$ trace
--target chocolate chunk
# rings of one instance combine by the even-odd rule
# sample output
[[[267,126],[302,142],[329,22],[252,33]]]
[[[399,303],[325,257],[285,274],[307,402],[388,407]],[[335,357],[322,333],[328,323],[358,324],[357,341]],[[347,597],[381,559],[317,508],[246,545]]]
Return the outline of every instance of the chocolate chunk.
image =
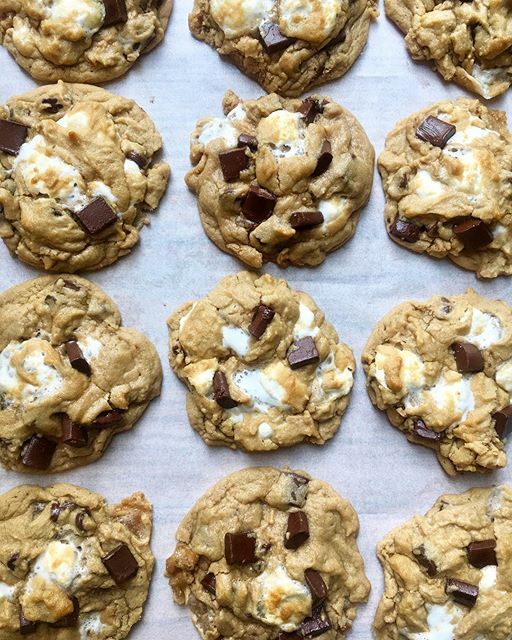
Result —
[[[441,148],[444,148],[448,141],[456,132],[456,127],[448,123],[433,116],[428,116],[419,126],[416,132],[416,136],[422,140],[430,143],[434,146]]]
[[[298,110],[298,112],[302,114],[305,120],[306,124],[310,124],[315,121],[316,118],[323,113],[323,105],[317,100],[313,98],[306,98],[302,103]]]
[[[442,433],[433,430],[426,426],[425,422],[420,418],[413,418],[413,432],[414,436],[420,439],[433,443],[437,443],[441,441],[442,437]]]
[[[309,527],[308,518],[305,512],[301,511],[297,511],[289,513],[288,518],[287,527],[284,540],[284,544],[285,548],[294,550],[300,547],[309,537]]]
[[[327,598],[327,587],[320,574],[315,570],[311,568],[307,568],[304,573],[306,583],[310,590],[312,596],[313,606],[315,607],[321,604]]]
[[[292,506],[302,507],[305,503],[309,484],[309,479],[303,476],[297,474],[293,473],[289,474],[292,480],[292,486],[290,492],[290,496],[288,502],[289,505]]]
[[[30,621],[25,618],[21,609],[20,608],[19,617],[19,633],[22,635],[30,635],[36,632],[38,624],[37,622]]]
[[[105,17],[103,23],[103,27],[127,22],[128,16],[125,0],[104,0],[105,12]]]
[[[484,370],[484,359],[479,349],[473,344],[465,342],[456,342],[451,345],[451,349],[455,358],[457,369],[460,373],[473,372],[479,372]]]
[[[494,425],[497,435],[502,439],[506,438],[512,427],[512,405],[510,405],[494,413],[492,417],[494,421]]]
[[[9,558],[7,562],[7,566],[11,571],[15,571],[16,567],[16,564],[19,559],[20,555],[19,553],[15,553]]]
[[[247,147],[253,152],[257,151],[258,147],[258,141],[256,137],[251,135],[242,133],[238,138],[238,147]]]
[[[75,214],[77,220],[87,233],[91,235],[95,235],[101,232],[113,224],[117,221],[117,217],[115,213],[103,198],[97,198]]]
[[[42,106],[43,110],[49,113],[54,114],[58,113],[64,106],[55,98],[44,98],[42,101]]]
[[[44,470],[49,467],[57,445],[56,442],[50,440],[41,435],[36,434],[25,442],[22,451],[21,460],[22,464],[28,467],[39,470]]]
[[[437,574],[437,567],[434,561],[429,559],[426,554],[425,546],[422,544],[417,548],[412,551],[414,556],[418,563],[425,569],[428,576],[431,577],[435,577]]]
[[[63,414],[61,423],[62,427],[62,442],[67,445],[78,448],[87,446],[88,442],[88,433],[86,429],[83,425],[74,422],[65,414]]]
[[[326,172],[331,164],[333,159],[332,148],[330,141],[325,140],[322,145],[315,170],[312,174],[312,177],[316,177],[321,175]]]
[[[280,632],[278,636],[277,635],[277,640],[302,640],[302,635],[297,631],[295,632]]]
[[[277,24],[267,20],[262,23],[259,29],[264,48],[267,52],[271,54],[282,51],[295,42],[295,39],[282,34]]]
[[[0,151],[3,151],[9,155],[17,155],[27,136],[28,128],[25,126],[16,122],[0,119]]]
[[[224,554],[228,565],[242,565],[251,564],[257,561],[256,550],[256,539],[253,533],[244,532],[240,533],[226,533],[224,541]]]
[[[138,572],[139,566],[128,546],[123,543],[118,546],[108,554],[102,558],[102,562],[117,585],[120,584],[134,577]]]
[[[80,287],[71,281],[69,280],[64,280],[63,285],[64,287],[75,291],[79,291],[80,289]]]
[[[232,408],[238,405],[238,402],[231,397],[229,389],[229,385],[225,374],[221,371],[217,370],[213,377],[213,384],[214,398],[217,403],[220,406],[226,409]]]
[[[73,596],[72,598],[73,607],[73,611],[55,622],[50,624],[49,627],[65,628],[69,628],[77,626],[80,610],[79,603],[77,598]]]
[[[481,219],[469,217],[468,218],[458,223],[453,226],[453,231],[459,239],[464,244],[464,248],[468,250],[475,250],[488,245],[493,241],[493,235],[489,227]]]
[[[59,516],[61,512],[61,509],[59,503],[52,503],[50,507],[50,520],[53,522],[57,522]]]
[[[256,309],[251,323],[249,327],[249,333],[258,340],[262,336],[273,319],[275,315],[274,310],[264,304],[260,304]]]
[[[469,563],[473,566],[479,569],[491,565],[497,566],[496,547],[496,539],[489,539],[487,540],[473,542],[468,545],[467,550]]]
[[[319,361],[319,356],[313,337],[307,336],[294,342],[288,351],[287,356],[288,363],[293,370]]]
[[[133,150],[132,150],[127,153],[126,158],[131,161],[132,161],[138,165],[140,169],[144,169],[148,164],[149,160],[144,156],[140,154]]]
[[[111,409],[98,414],[90,424],[91,427],[101,429],[110,427],[122,421],[123,417],[123,412],[119,409]]]
[[[449,577],[446,578],[445,591],[448,595],[451,595],[456,602],[471,608],[475,605],[479,592],[479,587],[458,579]]]
[[[245,147],[232,149],[219,153],[219,160],[224,179],[227,182],[234,182],[240,178],[240,173],[249,166],[249,158],[246,154]]]
[[[84,520],[87,516],[91,518],[91,512],[89,508],[85,508],[78,513],[77,514],[75,518],[75,525],[78,530],[82,531],[86,531],[86,527],[84,525]]]
[[[416,242],[419,239],[421,231],[421,227],[409,221],[396,217],[390,228],[390,235],[405,242],[412,243]]]
[[[64,346],[69,360],[72,367],[78,371],[88,376],[92,375],[91,374],[91,369],[89,364],[84,357],[80,347],[76,340],[71,340],[66,342]]]
[[[331,625],[329,620],[326,616],[322,618],[322,609],[313,611],[313,616],[304,619],[300,628],[300,633],[303,638],[309,638],[321,635],[325,633],[331,629]]]
[[[289,219],[290,226],[296,230],[304,230],[312,228],[321,224],[324,222],[324,215],[319,211],[301,211],[292,213]]]
[[[201,581],[201,585],[205,588],[204,589],[214,596],[216,595],[216,578],[214,574],[210,572],[211,573],[207,573]]]
[[[258,224],[269,218],[272,214],[277,200],[276,196],[269,192],[257,186],[252,185],[249,189],[241,208],[243,215],[249,220]]]

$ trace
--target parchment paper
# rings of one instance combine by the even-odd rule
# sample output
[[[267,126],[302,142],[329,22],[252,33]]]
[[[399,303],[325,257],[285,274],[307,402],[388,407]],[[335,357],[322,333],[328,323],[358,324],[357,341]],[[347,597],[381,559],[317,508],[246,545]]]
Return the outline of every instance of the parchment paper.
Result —
[[[158,347],[164,369],[164,384],[161,397],[154,402],[131,432],[117,436],[101,460],[84,468],[45,478],[0,470],[1,492],[23,482],[48,483],[62,481],[80,484],[115,501],[136,490],[143,490],[154,505],[154,532],[152,546],[157,561],[144,618],[129,637],[134,640],[198,639],[186,609],[174,605],[164,574],[165,559],[174,548],[174,534],[181,518],[210,485],[229,473],[249,465],[290,465],[331,483],[335,489],[352,501],[362,521],[359,544],[373,588],[370,603],[360,608],[350,639],[367,640],[376,604],[382,593],[382,575],[375,553],[375,545],[388,530],[417,513],[425,512],[440,494],[509,480],[512,468],[487,476],[446,477],[430,450],[409,444],[401,433],[389,425],[385,416],[372,407],[365,391],[362,367],[358,370],[349,408],[336,437],[324,446],[302,445],[272,453],[251,455],[222,448],[208,448],[188,424],[185,408],[185,390],[168,367],[166,317],[181,303],[205,295],[221,277],[242,269],[241,264],[212,245],[202,229],[193,197],[182,180],[189,167],[189,135],[197,119],[207,115],[221,115],[220,102],[225,91],[231,88],[243,97],[258,97],[263,91],[203,43],[193,40],[186,23],[192,0],[177,0],[164,42],[120,80],[103,86],[107,89],[135,99],[155,121],[164,138],[164,155],[172,166],[173,174],[169,190],[149,228],[142,230],[140,246],[113,266],[87,276],[102,287],[119,305],[125,325],[142,329]],[[364,343],[379,317],[402,300],[458,293],[471,286],[484,296],[510,298],[511,279],[481,281],[447,261],[438,261],[404,250],[387,238],[383,223],[383,198],[380,181],[376,171],[373,192],[353,239],[345,247],[330,255],[322,266],[312,269],[265,267],[270,274],[286,277],[292,286],[310,293],[359,360]],[[324,87],[322,91],[350,109],[364,126],[378,154],[382,150],[385,136],[397,120],[436,100],[465,94],[461,88],[445,84],[434,71],[409,59],[401,35],[383,14],[370,30],[369,42],[362,55],[345,77]],[[20,70],[4,49],[0,47],[0,100],[35,88],[35,82]],[[11,257],[0,242],[0,283],[2,290],[41,274]],[[494,101],[492,106],[505,109],[512,104],[510,95]]]

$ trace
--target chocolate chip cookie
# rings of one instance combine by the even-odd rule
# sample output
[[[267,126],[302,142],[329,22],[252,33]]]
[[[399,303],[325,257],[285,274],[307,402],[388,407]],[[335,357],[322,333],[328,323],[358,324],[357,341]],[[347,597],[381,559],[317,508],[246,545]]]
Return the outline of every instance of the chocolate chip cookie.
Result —
[[[204,228],[211,240],[222,250],[235,256],[251,267],[258,268],[267,260],[281,265],[316,265],[322,262],[327,254],[343,245],[354,234],[361,209],[368,200],[373,180],[374,151],[361,125],[346,109],[326,98],[316,96],[303,100],[286,100],[274,94],[255,100],[242,101],[233,92],[227,92],[223,104],[225,118],[206,118],[199,121],[191,139],[191,160],[194,167],[186,176],[187,185],[197,194],[199,211]]]
[[[183,305],[168,319],[170,338],[170,364],[175,372],[188,388],[187,409],[191,424],[208,444],[223,445],[250,451],[270,450],[304,441],[320,444],[333,437],[339,427],[340,419],[347,406],[353,382],[355,363],[351,349],[338,341],[338,335],[311,298],[304,293],[291,289],[285,280],[243,272],[222,279],[214,290],[203,299]]]
[[[154,562],[149,545],[152,525],[152,509],[142,493],[135,493],[116,505],[108,505],[102,497],[85,489],[66,484],[57,484],[46,488],[30,485],[22,485],[0,496],[0,639],[11,640],[29,635],[34,640],[120,640],[126,637],[134,624],[140,620],[147,595]]]
[[[152,399],[159,395],[162,375],[160,362],[154,347],[144,335],[133,329],[123,328],[117,307],[97,286],[75,275],[42,277],[11,288],[0,295],[0,462],[8,468],[18,471],[54,473],[92,462],[100,457],[115,434],[128,430],[134,425]]]
[[[405,35],[407,48],[414,59],[430,61],[445,80],[454,82],[489,99],[506,91],[512,83],[512,14],[507,0],[473,0],[469,3],[462,0],[445,0],[441,3],[428,0],[385,0],[386,13]]]
[[[507,461],[504,442],[512,425],[512,310],[505,302],[486,299],[469,289],[465,294],[448,297],[437,296],[425,302],[404,302],[393,309],[377,324],[366,345],[362,357],[370,398],[377,407],[386,412],[391,423],[405,433],[408,440],[432,448],[445,471],[451,475],[464,471],[483,472],[504,467]]]
[[[510,168],[512,163],[512,136],[508,130],[505,113],[489,109],[476,100],[459,99],[453,102],[442,101],[402,120],[388,136],[384,152],[379,157],[378,164],[386,197],[385,218],[387,230],[393,240],[403,247],[438,258],[447,257],[463,268],[476,272],[479,277],[488,278],[512,274],[512,185]]]
[[[125,74],[143,53],[147,53],[162,40],[172,7],[172,0],[5,0],[0,5],[0,43],[4,45],[20,66],[37,80],[48,82],[63,80],[70,82],[97,83],[108,81]]]
[[[134,101],[121,98],[96,87],[61,83],[43,87],[9,100],[5,106],[0,106],[0,234],[12,254],[31,265],[48,271],[67,272],[97,269],[110,264],[129,252],[138,241],[140,227],[148,221],[147,214],[156,208],[165,190],[169,176],[169,165],[153,158],[162,147],[161,138],[148,116]]]
[[[387,535],[378,546],[378,556],[384,570],[385,588],[374,621],[374,632],[377,640],[447,640],[452,638],[506,640],[512,634],[512,619],[510,615],[511,588],[509,567],[510,559],[510,534],[512,523],[512,490],[510,486],[503,485],[495,488],[473,489],[461,494],[441,496],[425,516],[416,516]]]
[[[305,473],[266,467],[244,469],[221,480],[202,497],[185,517],[177,532],[177,547],[166,563],[175,601],[189,606],[195,626],[204,640],[250,638],[267,640],[321,637],[326,640],[344,640],[356,615],[356,605],[367,600],[370,589],[356,541],[359,528],[357,515],[350,503],[338,495],[327,483],[312,479]]]

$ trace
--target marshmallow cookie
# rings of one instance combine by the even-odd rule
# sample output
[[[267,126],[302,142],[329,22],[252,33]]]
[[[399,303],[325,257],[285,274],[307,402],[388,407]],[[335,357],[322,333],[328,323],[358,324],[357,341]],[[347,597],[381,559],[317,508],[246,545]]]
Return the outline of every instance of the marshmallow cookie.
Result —
[[[509,485],[494,488],[473,489],[461,494],[441,496],[425,516],[417,516],[388,534],[378,546],[378,556],[384,570],[385,588],[374,621],[375,640],[446,640],[450,639],[479,640],[507,640],[512,634],[510,563],[512,520],[512,489]]]
[[[14,287],[0,295],[0,460],[6,467],[17,471],[54,473],[89,463],[100,457],[115,434],[128,430],[135,424],[153,398],[159,395],[162,375],[160,362],[154,347],[144,335],[133,329],[122,328],[120,316],[116,306],[98,287],[83,279],[69,275],[42,277]]]
[[[437,296],[425,302],[405,302],[392,309],[378,324],[368,340],[362,356],[370,398],[377,407],[386,412],[391,423],[405,433],[408,440],[432,448],[446,472],[452,475],[461,471],[482,472],[505,466],[507,459],[504,449],[504,441],[512,424],[512,309],[503,302],[485,299],[469,289],[465,294],[449,297]]]
[[[172,7],[172,0],[3,0],[0,4],[0,43],[4,45],[21,67],[37,80],[47,82],[62,80],[73,82],[96,83],[108,81],[125,74],[143,53],[150,51],[162,40]]]
[[[152,524],[152,508],[142,493],[135,493],[116,505],[108,505],[101,496],[73,485],[59,484],[44,488],[24,484],[0,496],[0,640],[13,640],[28,635],[35,640],[120,640],[126,637],[133,625],[141,618],[148,591],[154,560],[149,546]]]
[[[169,165],[152,159],[162,146],[161,138],[147,114],[134,102],[87,85],[60,84],[43,87],[9,100],[5,106],[0,106],[0,235],[11,252],[25,262],[48,271],[70,272],[97,269],[110,264],[129,252],[139,239],[139,228],[148,221],[147,213],[156,208],[165,190],[169,175]]]
[[[355,363],[351,349],[338,341],[337,333],[308,295],[291,289],[285,280],[242,272],[237,275],[224,278],[206,298],[180,307],[168,320],[170,339],[170,364],[175,372],[188,388],[187,409],[190,422],[207,444],[228,446],[253,451],[271,450],[305,441],[320,444],[333,437],[339,427],[341,416],[347,407],[354,376]]]
[[[184,518],[177,532],[177,547],[167,562],[167,570],[176,603],[189,605],[193,621],[203,640],[254,638],[261,640],[290,640],[320,636],[326,640],[344,640],[356,615],[356,605],[366,601],[370,590],[356,540],[359,529],[358,517],[350,503],[337,494],[327,483],[312,479],[306,473],[268,467],[244,469],[226,477],[207,492]]]
[[[459,99],[455,102],[445,101],[433,105],[399,122],[387,138],[385,148],[378,161],[386,198],[385,215],[386,227],[392,239],[403,247],[438,258],[448,257],[455,263],[485,278],[512,274],[512,187],[511,183],[512,137],[507,128],[506,115],[502,112],[488,109],[477,100]]]
[[[489,99],[506,91],[512,83],[512,15],[508,0],[445,0],[439,3],[428,0],[385,0],[386,13],[405,35],[407,48],[414,59],[431,61],[433,66],[445,80],[455,82],[467,89]]]
[[[225,118],[206,118],[199,121],[191,139],[191,160],[194,167],[186,176],[187,185],[197,194],[199,211],[204,228],[210,238],[220,249],[235,256],[251,267],[258,268],[267,260],[281,265],[312,266],[321,263],[327,254],[343,245],[354,234],[361,209],[369,198],[373,178],[374,150],[359,122],[344,108],[328,99],[317,96],[302,100],[286,100],[274,94],[255,100],[243,101],[229,91],[223,100]]]

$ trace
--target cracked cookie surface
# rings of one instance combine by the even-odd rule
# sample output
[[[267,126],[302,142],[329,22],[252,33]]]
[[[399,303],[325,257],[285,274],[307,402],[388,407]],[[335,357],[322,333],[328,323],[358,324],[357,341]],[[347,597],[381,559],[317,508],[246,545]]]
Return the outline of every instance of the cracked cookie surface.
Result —
[[[75,275],[42,277],[11,288],[0,295],[0,460],[6,467],[17,471],[54,473],[89,463],[99,458],[115,434],[128,430],[134,425],[152,399],[159,395],[162,375],[160,362],[154,346],[143,334],[133,329],[121,327],[121,318],[116,306],[97,286]]]
[[[0,106],[0,234],[12,254],[31,265],[50,271],[69,272],[98,269],[108,265],[129,252],[138,241],[140,228],[148,222],[148,213],[156,208],[165,190],[169,176],[169,165],[152,158],[161,150],[162,140],[150,118],[134,101],[117,96],[97,87],[59,82],[10,99],[5,106]]]
[[[452,475],[458,472],[483,472],[506,466],[507,458],[504,448],[504,440],[512,424],[512,309],[502,301],[488,300],[469,289],[464,295],[443,297],[436,296],[425,302],[405,302],[392,309],[376,326],[363,351],[362,360],[367,379],[367,389],[373,403],[386,413],[391,423],[405,433],[408,440],[432,448],[446,472]]]
[[[374,621],[374,629],[376,640],[438,640],[452,638],[459,640],[507,640],[512,633],[510,563],[510,538],[512,527],[512,490],[510,486],[502,485],[496,488],[473,489],[464,493],[441,496],[425,516],[416,516],[387,535],[378,546],[378,556],[384,570],[385,588]]]
[[[285,280],[243,272],[224,278],[208,296],[196,302],[183,304],[168,320],[170,343],[169,355],[172,368],[188,388],[187,409],[190,423],[207,443],[240,448],[250,451],[270,450],[304,441],[320,444],[333,437],[339,427],[341,416],[347,407],[353,382],[355,363],[351,349],[338,341],[338,334],[308,295],[291,289]]]
[[[223,100],[224,118],[205,118],[199,121],[191,139],[191,160],[194,167],[186,176],[187,185],[197,196],[202,224],[208,236],[222,250],[233,255],[251,267],[260,268],[264,262],[273,261],[280,265],[314,266],[321,263],[327,255],[347,242],[354,234],[361,209],[369,198],[373,177],[374,150],[359,122],[344,108],[326,98],[316,96],[303,101],[283,99],[274,94],[255,100],[242,101],[233,92],[228,92]]]
[[[97,83],[109,81],[125,74],[143,53],[147,53],[162,40],[172,7],[173,0],[4,0],[0,4],[0,41],[23,69],[39,81],[52,82],[63,80],[70,82]]]
[[[491,278],[512,273],[512,137],[507,127],[506,115],[500,111],[488,109],[478,100],[462,99],[439,102],[402,120],[387,137],[385,148],[377,161],[386,197],[385,218],[386,227],[392,239],[403,247],[438,258],[448,257],[459,266],[475,272],[480,277]]]
[[[36,640],[122,640],[141,617],[149,586],[154,560],[149,546],[152,526],[152,508],[142,493],[135,493],[115,505],[108,505],[102,497],[85,489],[67,484],[57,484],[46,488],[30,485],[22,485],[0,496],[0,640],[15,640],[26,635]]]
[[[177,546],[166,567],[176,603],[189,605],[195,626],[204,640],[254,638],[258,640],[273,640],[277,638],[321,636],[324,640],[344,640],[356,615],[356,605],[367,600],[370,589],[356,540],[360,525],[355,510],[325,482],[312,479],[305,473],[266,467],[245,469],[227,476],[207,492],[184,518],[177,532]]]

